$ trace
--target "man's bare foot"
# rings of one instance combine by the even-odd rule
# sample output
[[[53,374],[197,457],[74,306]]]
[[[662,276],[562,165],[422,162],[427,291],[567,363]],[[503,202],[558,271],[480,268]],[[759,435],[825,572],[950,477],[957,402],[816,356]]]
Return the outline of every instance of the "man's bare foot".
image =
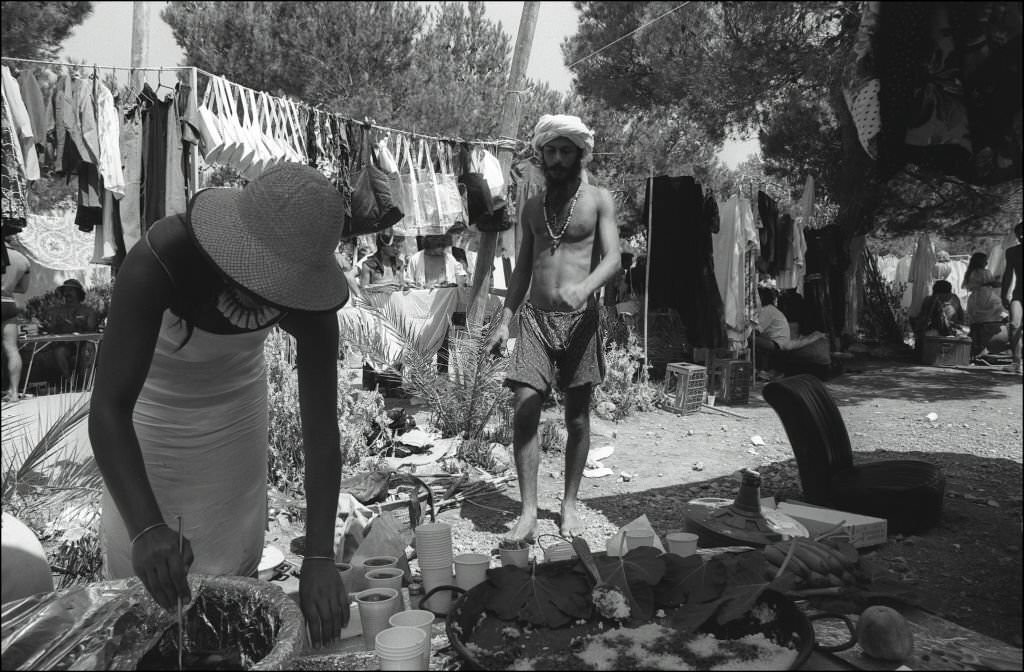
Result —
[[[514,541],[525,541],[530,544],[534,543],[537,523],[535,517],[521,516],[511,531],[503,537],[505,540]]]
[[[14,393],[9,393],[4,395],[2,399],[3,403],[12,403],[19,400],[19,396],[16,392]]]
[[[575,505],[567,504],[563,503],[561,509],[561,519],[559,528],[560,534],[564,537],[572,537],[582,535],[584,531],[584,526],[577,513]]]

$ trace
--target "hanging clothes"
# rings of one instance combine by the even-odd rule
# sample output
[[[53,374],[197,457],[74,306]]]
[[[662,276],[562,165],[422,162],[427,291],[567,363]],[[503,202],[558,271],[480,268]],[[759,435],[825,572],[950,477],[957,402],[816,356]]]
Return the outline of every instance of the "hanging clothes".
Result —
[[[919,237],[910,270],[909,281],[911,285],[911,298],[908,313],[912,318],[917,317],[925,297],[931,294],[932,274],[936,259],[935,249],[929,233],[925,232]]]
[[[650,309],[671,308],[677,311],[686,330],[686,341],[694,347],[720,348],[726,344],[722,300],[715,277],[711,235],[719,230],[719,213],[713,195],[706,199],[700,184],[691,176],[676,177],[660,176],[647,181],[643,220],[651,216],[651,237],[649,241],[649,270],[648,303]]]
[[[7,66],[2,66],[2,77],[3,95],[5,100],[4,113],[10,116],[9,122],[17,160],[23,167],[25,180],[30,181],[38,180],[40,176],[38,157],[35,147],[35,141],[28,111],[23,101],[19,87],[10,70]]]
[[[17,79],[24,104],[32,127],[35,146],[40,165],[45,164],[45,141],[49,123],[47,115],[46,104],[39,84],[34,74],[27,70],[21,72]]]
[[[806,272],[805,261],[807,247],[803,223],[787,213],[780,217],[779,229],[784,231],[789,243],[786,249],[786,255],[789,259],[790,268],[786,270],[779,270],[777,277],[777,288],[781,291],[789,289],[793,289],[803,294],[804,289],[804,281]]]
[[[74,165],[69,167],[65,158],[70,138],[70,124],[73,117],[74,96],[73,81],[71,75],[61,72],[53,89],[47,112],[49,118],[48,125],[52,131],[52,136],[48,134],[47,143],[51,148],[51,156],[54,169],[59,176],[77,167],[78,160],[74,160]]]
[[[834,338],[842,332],[845,316],[845,269],[847,265],[842,245],[842,237],[838,226],[830,225],[819,229],[803,229],[807,247],[806,262],[806,274],[804,278],[804,292],[808,325],[801,324],[801,333],[808,333],[815,330],[823,332]]]
[[[128,253],[141,237],[141,227],[142,215],[141,208],[143,173],[142,151],[143,137],[142,108],[136,104],[125,110],[120,122],[120,151],[123,180],[125,185],[124,196],[118,203],[119,217],[124,253]]]
[[[777,202],[760,189],[757,193],[757,203],[760,222],[759,233],[760,252],[758,269],[762,272],[772,275],[776,275],[778,271],[775,257],[779,223]]]
[[[142,233],[146,232],[153,223],[165,216],[166,198],[167,136],[168,114],[172,103],[168,101],[160,101],[154,90],[146,83],[140,96],[143,106],[143,145],[142,152],[143,166],[142,209]]]
[[[748,250],[758,245],[758,233],[753,223],[753,216],[749,200],[734,194],[728,201],[719,204],[720,224],[719,232],[712,236],[715,278],[722,297],[725,325],[740,333],[744,341],[749,323],[746,301],[748,279],[747,256]]]
[[[183,149],[182,124],[178,108],[180,94],[177,90],[171,98],[167,111],[166,147],[165,186],[165,199],[164,208],[165,216],[186,213],[188,199],[184,168],[184,164],[186,153]]]

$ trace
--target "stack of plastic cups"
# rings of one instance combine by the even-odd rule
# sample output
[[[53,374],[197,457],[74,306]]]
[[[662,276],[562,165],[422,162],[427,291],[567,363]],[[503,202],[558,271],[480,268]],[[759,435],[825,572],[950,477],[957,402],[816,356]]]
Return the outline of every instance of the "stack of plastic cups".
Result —
[[[484,554],[472,553],[464,553],[454,557],[455,573],[455,585],[467,591],[486,580],[486,572],[490,565],[490,557]]]
[[[401,626],[386,628],[375,635],[375,650],[380,661],[380,670],[421,670],[423,659],[422,653],[427,636],[422,629],[416,627]]]
[[[403,626],[420,628],[426,635],[426,640],[423,649],[423,656],[421,670],[429,670],[429,666],[431,654],[431,644],[432,628],[435,618],[434,614],[428,610],[411,609],[392,616],[389,620],[389,624],[393,627],[399,627]]]
[[[424,595],[439,586],[453,584],[452,564],[453,560],[451,526],[443,523],[427,523],[416,526],[415,533],[416,550],[423,582]],[[451,604],[451,593],[447,591],[438,591],[424,604],[424,608],[439,614],[447,614]]]

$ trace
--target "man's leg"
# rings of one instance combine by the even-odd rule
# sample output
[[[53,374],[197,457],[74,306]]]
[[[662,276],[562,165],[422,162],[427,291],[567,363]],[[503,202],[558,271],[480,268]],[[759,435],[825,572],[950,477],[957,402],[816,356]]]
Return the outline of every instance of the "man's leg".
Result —
[[[1012,354],[1013,362],[1010,367],[1017,372],[1021,372],[1022,352],[1022,317],[1024,317],[1024,306],[1020,300],[1014,299],[1010,305],[1010,316],[1009,343]]]
[[[513,444],[517,476],[521,498],[521,515],[515,526],[506,538],[533,541],[537,521],[538,497],[539,444],[537,434],[543,398],[539,391],[527,385],[518,385],[514,390]]]
[[[22,360],[17,346],[18,326],[14,321],[3,324],[2,341],[7,363],[9,378],[9,385],[3,396],[5,401],[14,401],[18,399],[20,379],[22,368]]]
[[[587,385],[571,388],[565,391],[565,420],[567,432],[565,463],[565,477],[564,494],[561,507],[560,533],[564,536],[574,536],[582,534],[584,530],[577,511],[577,497],[590,446],[590,407],[592,391],[592,385]]]

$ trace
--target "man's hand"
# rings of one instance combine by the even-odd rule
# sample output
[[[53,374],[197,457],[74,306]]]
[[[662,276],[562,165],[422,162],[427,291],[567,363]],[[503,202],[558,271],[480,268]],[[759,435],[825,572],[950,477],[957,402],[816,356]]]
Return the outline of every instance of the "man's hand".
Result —
[[[300,605],[307,622],[307,629],[313,646],[318,647],[328,644],[339,637],[342,629],[348,624],[350,616],[348,595],[332,559],[310,558],[303,561],[300,579]]]
[[[179,597],[185,602],[190,601],[190,592],[187,580],[187,572],[194,559],[190,543],[187,538],[183,538],[181,554],[178,550],[178,535],[165,524],[147,531],[135,541],[131,548],[131,557],[133,569],[155,601],[164,609],[170,609],[176,606]]]
[[[484,351],[495,356],[502,356],[509,337],[509,329],[507,325],[503,324],[497,327],[488,338],[484,345]]]
[[[582,284],[573,284],[564,286],[559,288],[559,297],[562,303],[561,308],[565,308],[568,311],[575,311],[585,306],[589,297]]]

